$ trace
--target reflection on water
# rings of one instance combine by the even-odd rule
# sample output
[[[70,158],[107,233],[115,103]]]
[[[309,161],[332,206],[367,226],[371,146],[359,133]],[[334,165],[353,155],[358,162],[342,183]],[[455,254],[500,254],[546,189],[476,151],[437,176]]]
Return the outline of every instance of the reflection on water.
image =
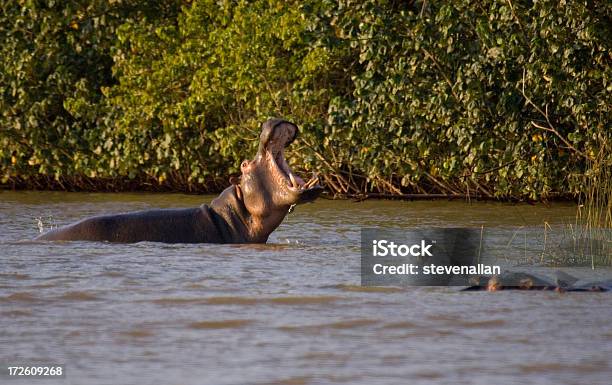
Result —
[[[81,242],[58,244],[26,242],[38,233],[38,218],[45,227],[64,224],[88,215],[158,207],[188,207],[210,201],[210,197],[176,195],[28,193],[0,193],[0,363],[65,363],[67,374],[60,384],[146,384],[345,383],[356,384],[419,383],[464,384],[515,383],[519,384],[610,383],[612,350],[611,293],[497,292],[460,292],[455,288],[422,287],[406,288],[380,287],[368,288],[359,286],[359,232],[362,227],[465,226],[497,229],[570,223],[575,212],[571,205],[535,206],[482,203],[470,205],[458,202],[320,202],[298,207],[272,236],[268,245],[168,245],[149,243],[126,245]],[[606,269],[592,274],[610,274]]]

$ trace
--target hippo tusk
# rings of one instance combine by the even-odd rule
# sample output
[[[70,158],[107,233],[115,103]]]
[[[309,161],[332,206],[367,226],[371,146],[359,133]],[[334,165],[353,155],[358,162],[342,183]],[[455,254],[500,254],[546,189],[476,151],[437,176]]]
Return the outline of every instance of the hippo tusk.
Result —
[[[241,189],[239,185],[235,185],[236,197],[237,195],[238,200],[242,201],[243,199],[243,197]]]
[[[289,173],[289,177],[291,181],[292,185],[294,188],[298,188],[300,187],[295,178],[293,174],[294,173]]]

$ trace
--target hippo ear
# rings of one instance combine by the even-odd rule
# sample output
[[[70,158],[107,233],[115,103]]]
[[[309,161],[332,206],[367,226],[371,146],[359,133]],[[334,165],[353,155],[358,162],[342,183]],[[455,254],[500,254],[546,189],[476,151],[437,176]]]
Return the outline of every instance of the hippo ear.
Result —
[[[239,185],[240,183],[240,177],[232,176],[229,179],[230,184],[235,185]]]

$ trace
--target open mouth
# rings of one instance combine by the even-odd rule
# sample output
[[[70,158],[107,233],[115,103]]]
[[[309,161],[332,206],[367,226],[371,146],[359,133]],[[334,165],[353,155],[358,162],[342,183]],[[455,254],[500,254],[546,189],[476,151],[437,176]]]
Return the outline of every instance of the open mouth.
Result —
[[[273,160],[275,164],[277,173],[278,172],[289,189],[298,191],[301,189],[303,189],[306,184],[303,179],[293,173],[287,163],[284,157],[284,149],[282,148],[274,155],[273,153]]]
[[[267,156],[269,156],[272,174],[279,185],[286,186],[290,191],[299,192],[315,186],[319,180],[317,176],[315,175],[307,182],[292,172],[285,159],[284,152],[285,147],[289,145],[292,141],[293,135],[282,135],[282,134],[270,140],[267,146]]]

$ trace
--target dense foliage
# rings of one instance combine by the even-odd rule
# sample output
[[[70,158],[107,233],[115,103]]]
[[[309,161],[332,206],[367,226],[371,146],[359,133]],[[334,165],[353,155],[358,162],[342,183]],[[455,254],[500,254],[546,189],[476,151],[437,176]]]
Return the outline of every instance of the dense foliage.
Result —
[[[585,166],[609,167],[612,162],[610,119],[612,80],[611,60],[612,8],[607,1],[399,1],[261,0],[257,1],[171,0],[154,2],[134,0],[96,1],[11,0],[3,2],[0,18],[1,55],[0,60],[0,179],[6,185],[76,188],[107,188],[111,186],[164,186],[184,190],[217,189],[255,149],[259,123],[271,116],[283,116],[300,124],[303,133],[290,152],[290,164],[299,171],[319,171],[330,190],[339,193],[475,193],[483,196],[545,198],[558,194],[575,194],[583,189]]]

